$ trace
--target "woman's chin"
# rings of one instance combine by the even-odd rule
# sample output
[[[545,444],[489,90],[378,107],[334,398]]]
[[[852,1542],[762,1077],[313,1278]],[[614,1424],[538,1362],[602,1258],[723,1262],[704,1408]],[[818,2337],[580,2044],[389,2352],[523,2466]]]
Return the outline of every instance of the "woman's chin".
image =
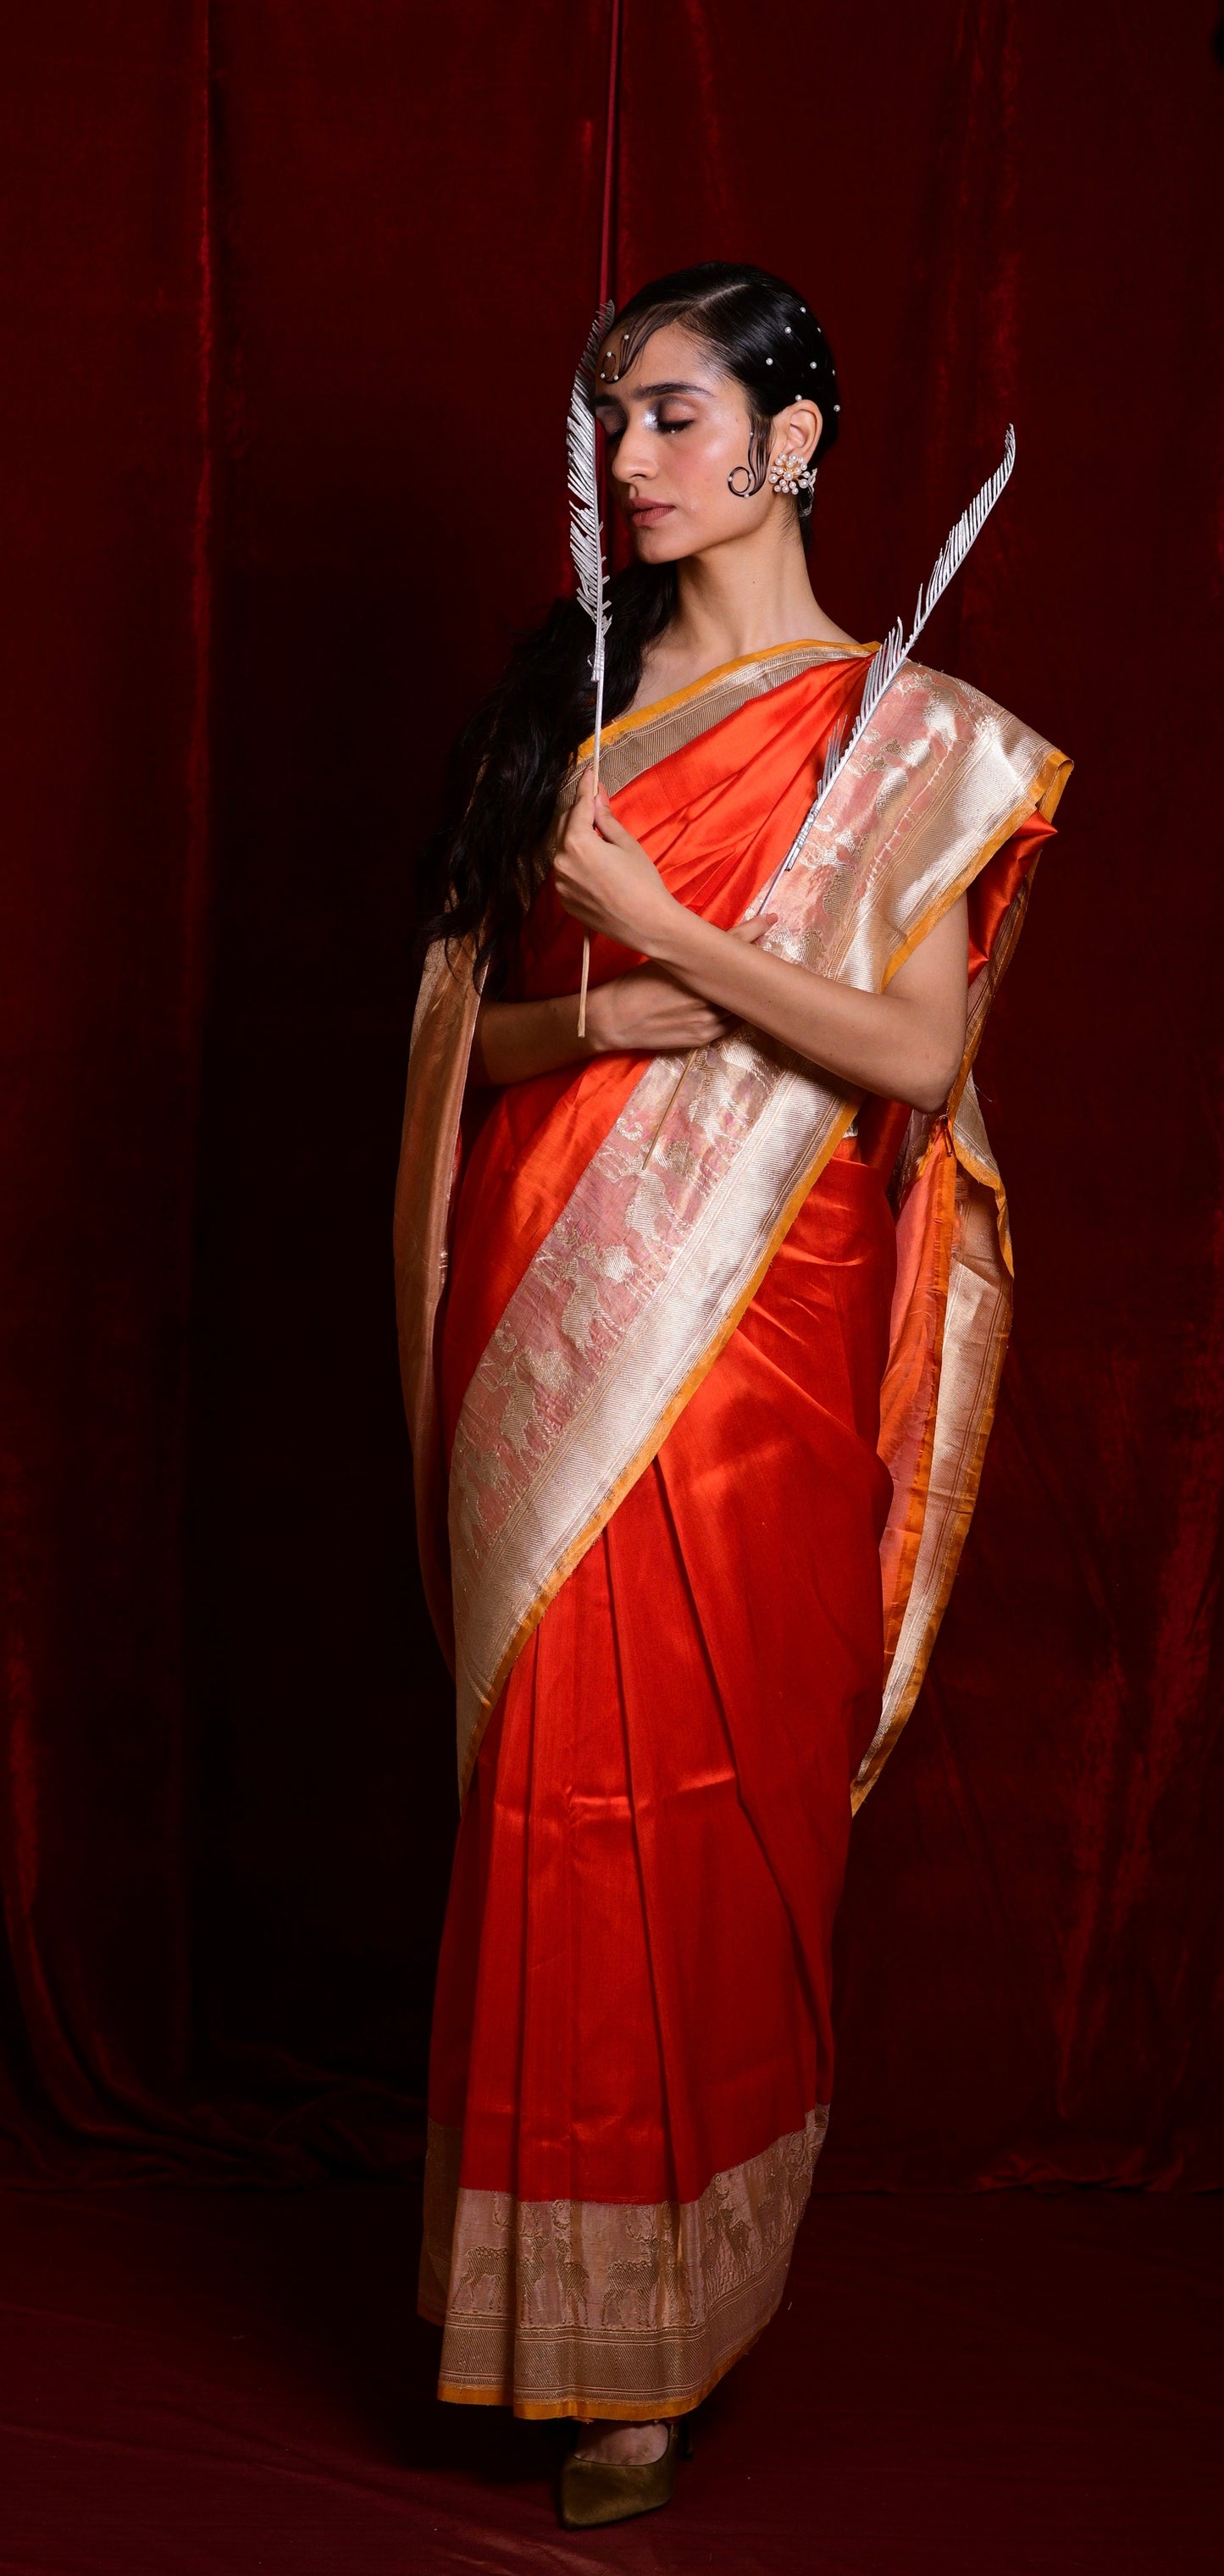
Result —
[[[650,564],[658,564],[679,559],[694,550],[689,533],[681,523],[669,519],[632,528],[632,539],[637,560]]]

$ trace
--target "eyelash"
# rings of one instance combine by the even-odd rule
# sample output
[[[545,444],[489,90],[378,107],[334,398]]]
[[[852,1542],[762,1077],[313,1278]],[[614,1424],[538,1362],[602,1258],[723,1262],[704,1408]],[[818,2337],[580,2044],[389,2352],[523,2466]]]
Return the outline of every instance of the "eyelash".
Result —
[[[647,414],[647,425],[656,429],[660,434],[673,435],[693,425],[692,416],[673,420],[668,420]],[[609,447],[615,448],[624,434],[624,423],[616,429],[608,428],[605,433]]]

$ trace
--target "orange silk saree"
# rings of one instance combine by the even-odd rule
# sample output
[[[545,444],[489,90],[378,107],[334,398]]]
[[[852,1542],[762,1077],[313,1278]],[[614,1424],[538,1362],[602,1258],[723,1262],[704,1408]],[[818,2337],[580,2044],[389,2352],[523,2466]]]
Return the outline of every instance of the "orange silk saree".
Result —
[[[971,1060],[1069,764],[1047,744],[959,683],[908,666],[879,707],[796,865],[777,887],[769,944],[799,962],[878,990],[943,911],[969,892],[971,1008],[965,1061],[944,1117],[867,1101],[745,1028],[691,1059],[608,1056],[463,1103],[476,1006],[469,955],[431,951],[414,1029],[396,1218],[401,1340],[426,1590],[456,1676],[463,1807],[435,2004],[421,2310],[444,2326],[440,2394],[539,2414],[660,2417],[690,2408],[758,2334],[779,2300],[827,2115],[832,2079],[830,1953],[851,1817],[914,1701],[971,1513],[1010,1313],[1006,1209],[973,1093]],[[785,853],[813,796],[832,726],[858,703],[865,653],[804,644],[749,658],[608,729],[604,775],[618,812],[682,900],[726,927],[740,917]],[[582,941],[547,883],[526,926],[520,992],[574,991]],[[634,962],[596,938],[593,981]]]

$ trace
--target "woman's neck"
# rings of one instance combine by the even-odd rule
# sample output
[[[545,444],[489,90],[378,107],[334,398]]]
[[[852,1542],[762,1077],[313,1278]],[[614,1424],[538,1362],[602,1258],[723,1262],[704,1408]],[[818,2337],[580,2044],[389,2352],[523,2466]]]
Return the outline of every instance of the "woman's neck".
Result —
[[[760,543],[764,529],[749,539],[683,559],[678,565],[677,608],[664,634],[647,654],[634,704],[640,706],[689,684],[710,671],[753,653],[798,640],[851,644],[854,640],[822,610],[812,590],[803,549],[789,532],[782,542]]]

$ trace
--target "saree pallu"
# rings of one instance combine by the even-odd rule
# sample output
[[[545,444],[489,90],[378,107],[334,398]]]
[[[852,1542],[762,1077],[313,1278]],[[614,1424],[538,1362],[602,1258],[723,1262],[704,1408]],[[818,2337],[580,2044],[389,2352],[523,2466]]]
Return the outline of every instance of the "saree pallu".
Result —
[[[475,1000],[469,959],[432,952],[414,1031],[397,1222],[403,1352],[425,1582],[457,1675],[463,1808],[435,2005],[420,2307],[444,2326],[440,2394],[540,2414],[662,2416],[691,2407],[759,2333],[778,2302],[827,2116],[832,2079],[831,1938],[852,1813],[912,1704],[968,1523],[1006,1329],[1006,1213],[972,1093],[970,1063],[1068,764],[958,684],[912,671],[861,739],[855,778],[775,897],[779,951],[877,990],[950,902],[971,891],[971,1033],[948,1119],[866,1102],[747,1030],[689,1060],[609,1056],[462,1105]],[[832,726],[857,703],[865,655],[808,645],[752,658],[609,730],[604,773],[618,810],[682,901],[730,927],[781,860],[812,797]],[[520,992],[573,992],[582,942],[546,884],[527,927]],[[593,980],[635,962],[597,938]]]

